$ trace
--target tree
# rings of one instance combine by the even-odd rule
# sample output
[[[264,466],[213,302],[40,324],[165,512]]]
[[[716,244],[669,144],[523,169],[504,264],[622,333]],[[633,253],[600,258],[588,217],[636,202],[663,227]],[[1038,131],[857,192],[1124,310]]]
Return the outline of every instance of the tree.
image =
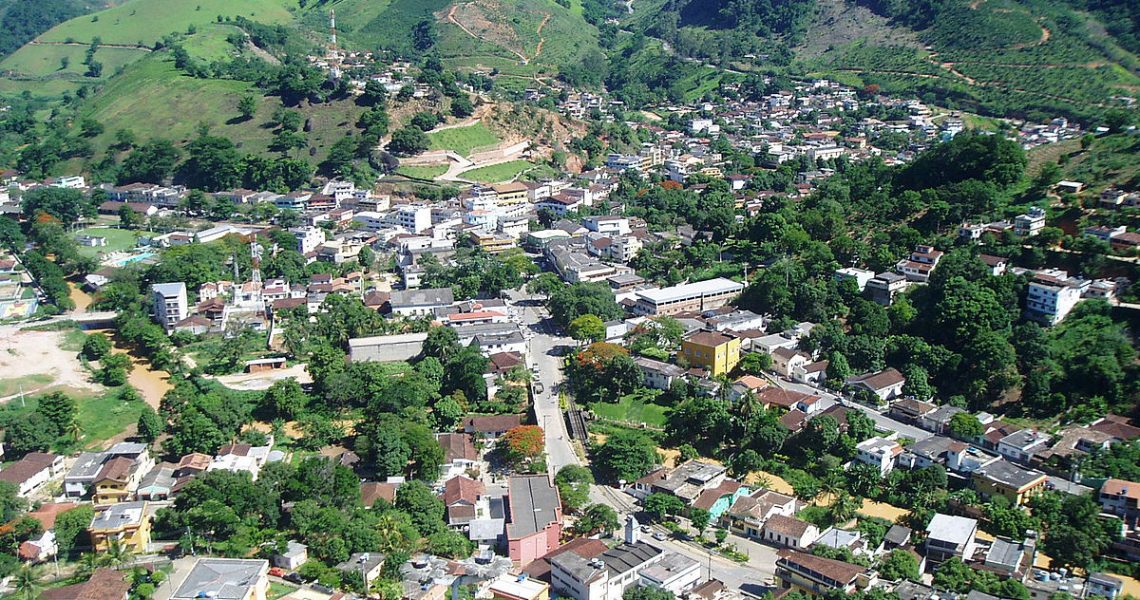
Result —
[[[959,439],[966,440],[972,440],[982,435],[985,431],[984,425],[973,415],[967,412],[961,412],[954,415],[951,419],[948,427],[951,434]]]
[[[75,400],[60,392],[54,392],[39,398],[36,412],[41,415],[51,424],[56,436],[63,435],[75,421],[78,413],[78,408]]]
[[[684,504],[681,499],[671,494],[656,492],[647,496],[643,502],[643,506],[645,510],[655,522],[660,522],[664,521],[666,517],[680,514],[684,509]]]
[[[695,508],[690,511],[690,520],[694,528],[696,528],[698,532],[698,536],[703,536],[703,533],[710,523],[711,517],[709,511],[701,508]]]
[[[428,535],[426,549],[429,553],[453,559],[467,559],[474,550],[474,544],[461,532],[449,529]]]
[[[772,359],[770,355],[762,352],[748,352],[743,356],[738,364],[738,368],[744,373],[755,376],[759,376],[772,367]]]
[[[620,480],[632,481],[645,475],[660,461],[656,451],[657,446],[655,442],[641,433],[630,431],[621,431],[609,437],[604,444],[593,446],[591,452],[592,458],[591,463],[596,469],[602,480],[616,483]]]
[[[395,504],[396,508],[410,515],[413,525],[422,536],[429,536],[445,529],[443,502],[432,491],[427,485],[420,481],[408,481],[400,486],[397,491]]]
[[[534,425],[522,425],[506,431],[500,439],[497,448],[506,463],[516,470],[525,470],[541,458],[544,452],[545,444],[544,432],[541,427]]]
[[[458,335],[452,327],[432,327],[427,333],[427,337],[424,342],[422,351],[425,356],[437,358],[445,366],[462,348],[458,342]]]
[[[276,381],[267,389],[262,398],[262,407],[272,412],[273,415],[289,420],[298,417],[309,403],[309,397],[296,380],[291,378]]]
[[[250,120],[256,112],[257,106],[257,102],[253,95],[244,95],[239,99],[238,106],[238,110],[243,120]]]
[[[16,573],[12,584],[16,592],[16,597],[26,600],[36,600],[39,596],[42,586],[42,582],[43,573],[40,567],[27,564],[19,569]]]
[[[426,151],[430,145],[430,141],[427,136],[421,129],[411,126],[407,126],[394,132],[388,145],[388,150],[399,156],[410,156]]]
[[[655,587],[639,585],[635,585],[626,589],[621,600],[675,600],[675,595],[671,591],[664,589]]]
[[[918,560],[909,552],[902,549],[895,549],[890,552],[882,561],[879,567],[879,573],[885,579],[893,581],[900,581],[904,579],[917,581],[919,579]]]
[[[589,490],[594,481],[593,475],[588,468],[576,465],[566,465],[559,470],[555,477],[555,483],[558,488],[561,501],[564,508],[571,512],[577,512],[589,502]]]
[[[30,452],[37,451],[47,451],[59,435],[56,431],[56,426],[37,411],[17,418],[8,424],[4,433],[4,447],[8,458],[17,459]]]
[[[373,107],[386,105],[387,91],[382,83],[373,79],[369,79],[366,83],[363,92],[358,98],[358,102],[363,105]]]
[[[60,554],[67,558],[75,548],[81,537],[86,535],[86,531],[91,522],[95,512],[91,505],[81,505],[60,513],[57,517],[53,529]]]
[[[469,98],[464,94],[463,94],[452,99],[451,110],[452,115],[458,118],[464,118],[474,114],[474,107]]]
[[[580,535],[588,535],[599,533],[604,536],[609,536],[620,527],[619,516],[613,508],[604,504],[592,504],[587,506],[575,524],[575,532]]]
[[[149,444],[154,442],[164,429],[164,424],[160,416],[148,405],[142,408],[137,424],[137,432],[139,437]]]
[[[88,360],[92,361],[96,361],[101,359],[111,351],[111,344],[108,338],[104,335],[100,333],[94,333],[86,336],[81,352],[82,356]]]
[[[566,329],[572,338],[580,342],[591,341],[589,342],[605,340],[606,335],[606,328],[604,322],[597,316],[590,314],[585,314],[574,319]]]
[[[140,147],[136,148],[127,156],[119,170],[118,180],[120,184],[139,182],[162,184],[172,175],[182,153],[169,140],[159,139],[153,139]]]

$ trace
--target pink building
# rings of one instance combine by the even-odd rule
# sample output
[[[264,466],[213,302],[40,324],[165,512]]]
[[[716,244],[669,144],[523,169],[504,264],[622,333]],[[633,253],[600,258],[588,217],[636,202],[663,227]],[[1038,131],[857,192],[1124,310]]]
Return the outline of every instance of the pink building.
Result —
[[[557,489],[546,475],[511,476],[508,487],[509,521],[506,526],[510,559],[522,568],[559,546],[562,527],[562,509]]]

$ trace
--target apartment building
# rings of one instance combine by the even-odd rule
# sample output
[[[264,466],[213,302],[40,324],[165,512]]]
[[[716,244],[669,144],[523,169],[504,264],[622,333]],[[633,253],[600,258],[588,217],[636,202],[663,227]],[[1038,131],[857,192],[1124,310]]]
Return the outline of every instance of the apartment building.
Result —
[[[684,284],[662,289],[635,292],[636,299],[633,311],[639,315],[650,316],[671,315],[683,312],[701,312],[722,307],[737,297],[744,290],[744,285],[725,278],[718,278],[699,282]]]

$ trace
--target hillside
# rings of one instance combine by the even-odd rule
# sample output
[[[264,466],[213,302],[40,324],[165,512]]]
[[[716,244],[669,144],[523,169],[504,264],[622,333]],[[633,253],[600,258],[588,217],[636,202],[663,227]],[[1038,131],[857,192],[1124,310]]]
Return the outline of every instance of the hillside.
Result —
[[[0,41],[0,57],[4,57],[45,31],[58,24],[72,18],[109,6],[114,3],[107,0],[101,2],[96,0],[0,0]]]

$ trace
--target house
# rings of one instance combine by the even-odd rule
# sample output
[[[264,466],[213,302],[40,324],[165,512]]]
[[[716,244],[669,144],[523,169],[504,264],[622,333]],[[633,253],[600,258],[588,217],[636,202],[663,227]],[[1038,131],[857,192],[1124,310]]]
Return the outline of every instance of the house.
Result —
[[[175,589],[169,600],[188,600],[206,598],[221,600],[265,600],[269,585],[268,576],[269,562],[262,559],[240,559],[201,557],[195,559],[192,567]]]
[[[821,533],[813,544],[813,546],[821,546],[836,549],[847,549],[853,552],[858,552],[871,555],[875,554],[876,548],[865,548],[865,541],[861,532],[857,530],[850,530],[832,526],[828,528]]]
[[[877,373],[870,373],[850,378],[846,382],[847,386],[855,390],[864,391],[874,395],[882,402],[889,401],[902,395],[902,390],[906,381],[905,377],[895,368],[889,368]]]
[[[1061,194],[1078,194],[1084,190],[1085,184],[1081,182],[1066,180],[1062,180],[1054,186],[1057,192]]]
[[[908,287],[908,281],[906,277],[897,273],[885,272],[877,275],[866,283],[865,290],[870,299],[883,306],[890,306],[897,295],[903,292]]]
[[[430,289],[404,290],[395,290],[391,292],[389,303],[393,315],[414,317],[423,316],[432,316],[436,308],[443,308],[451,306],[454,302],[452,288],[432,288]]]
[[[602,540],[591,538],[575,538],[557,548],[546,555],[530,563],[522,572],[532,579],[550,583],[552,568],[551,562],[554,557],[567,552],[572,552],[589,561],[608,550],[608,546]]]
[[[990,268],[992,275],[999,276],[1005,273],[1009,262],[1005,258],[986,254],[979,254],[978,258]]]
[[[841,282],[850,280],[854,282],[859,292],[863,292],[870,281],[876,274],[872,271],[851,267],[837,269],[833,276],[836,281]]]
[[[849,595],[859,589],[866,589],[878,581],[874,572],[867,568],[837,560],[829,559],[794,550],[781,550],[778,554],[775,576],[778,589],[797,591],[813,597],[819,597],[832,590],[836,590]]]
[[[896,266],[896,270],[905,277],[907,281],[924,283],[928,281],[931,273],[936,267],[944,253],[928,245],[918,245],[908,258],[900,261]]]
[[[696,586],[702,579],[701,564],[691,557],[672,552],[665,552],[661,559],[639,571],[639,582],[641,586],[659,589],[672,593],[674,597],[679,597]]]
[[[943,405],[926,414],[921,417],[918,424],[922,428],[940,435],[948,434],[950,421],[952,420],[953,416],[959,413],[966,412],[963,408],[950,405]]]
[[[181,281],[172,283],[156,283],[151,286],[152,302],[152,310],[156,321],[168,330],[188,316],[188,308],[186,286]]]
[[[441,433],[436,435],[436,439],[443,451],[444,455],[442,466],[442,471],[445,477],[449,478],[462,473],[477,466],[479,461],[479,452],[475,447],[470,435],[465,433]]]
[[[706,331],[698,331],[682,340],[681,352],[692,366],[697,366],[705,369],[713,376],[726,375],[734,369],[740,360],[740,339],[722,333]]]
[[[1051,436],[1032,429],[1024,429],[1002,437],[997,446],[998,453],[1012,461],[1027,464],[1036,452],[1047,448],[1050,442]]]
[[[786,348],[782,347],[777,349],[772,352],[772,366],[773,370],[782,376],[787,378],[791,378],[794,370],[803,367],[811,362],[811,357],[803,352],[799,352],[791,348]]]
[[[550,584],[523,576],[514,576],[505,573],[496,579],[492,580],[487,588],[493,600],[549,600]]]
[[[540,475],[518,475],[510,477],[507,490],[509,514],[506,529],[509,556],[514,563],[522,567],[558,547],[562,530],[562,507],[557,489],[546,474]]]
[[[755,394],[768,387],[769,383],[765,380],[759,377],[752,375],[744,375],[732,383],[730,392],[732,402],[737,402],[748,394]]]
[[[789,517],[793,516],[796,510],[796,498],[767,489],[758,489],[749,495],[738,498],[730,508],[720,517],[720,523],[735,533],[748,537],[759,539],[763,537],[763,526],[772,516],[779,515]]]
[[[522,424],[522,415],[493,415],[491,416],[476,416],[468,417],[463,421],[464,433],[473,434],[485,440],[495,440],[507,431]]]
[[[896,465],[902,468],[913,469],[925,468],[936,464],[947,465],[947,455],[953,445],[966,446],[961,443],[942,436],[932,436],[923,440],[916,441],[906,447],[896,460]]]
[[[126,501],[136,490],[143,474],[138,463],[126,457],[118,456],[106,461],[93,481],[94,490],[93,499],[94,504],[98,505],[111,504]]]
[[[878,470],[880,477],[886,476],[894,467],[896,459],[902,452],[903,447],[896,441],[875,436],[863,441],[856,445],[856,452],[855,461],[872,466]]]
[[[1039,272],[1035,274],[1029,283],[1027,290],[1026,305],[1026,317],[1051,326],[1061,322],[1071,311],[1081,299],[1081,290],[1079,284],[1068,278],[1066,273],[1062,271],[1054,272]]]
[[[385,482],[364,481],[360,483],[361,496],[361,505],[367,508],[372,508],[378,501],[382,500],[390,504],[394,503],[397,490],[402,481],[393,481],[393,479],[403,479],[401,478],[391,478]]]
[[[932,519],[927,527],[927,538],[925,546],[928,559],[936,563],[940,563],[952,557],[957,557],[964,560],[973,556],[976,544],[976,538],[978,526],[975,519],[938,513]]]
[[[81,583],[45,590],[37,597],[41,600],[127,600],[132,586],[128,580],[126,572],[104,567],[100,567],[95,570],[87,581]]]
[[[986,569],[1006,577],[1010,577],[1019,581],[1023,581],[1032,569],[1036,553],[1037,538],[1035,532],[1029,530],[1025,539],[1021,541],[1015,541],[1002,537],[998,537],[991,542],[990,547],[986,552],[983,563]]]
[[[150,515],[148,515],[148,503],[144,501],[115,503],[95,514],[88,528],[93,547],[97,553],[106,551],[112,541],[117,541],[122,547],[139,554],[145,553],[147,545],[150,541]]]
[[[1039,207],[1032,207],[1025,213],[1015,217],[1013,230],[1016,235],[1027,237],[1036,236],[1045,226],[1046,218],[1046,214],[1045,210]]]
[[[719,488],[726,480],[726,468],[722,465],[694,460],[684,462],[671,470],[664,468],[658,470],[635,482],[635,491],[640,491],[646,496],[653,493],[663,493],[679,497],[686,506],[692,506],[705,491]]]
[[[1113,600],[1121,596],[1123,589],[1123,580],[1103,573],[1093,573],[1088,576],[1086,584],[1086,597],[1098,597]]]
[[[485,488],[481,482],[462,476],[456,476],[445,481],[443,497],[447,521],[450,526],[455,527],[466,525],[478,517],[479,505],[485,493]]]
[[[747,496],[749,489],[734,480],[726,479],[716,487],[703,490],[690,507],[690,509],[701,509],[708,512],[712,520],[718,519],[723,513],[729,509],[738,498]]]
[[[1098,498],[1104,512],[1120,517],[1129,527],[1135,529],[1140,521],[1140,483],[1113,478],[1109,478],[1104,483],[1099,492]]]
[[[818,528],[812,524],[794,517],[781,515],[774,515],[765,522],[762,531],[764,540],[782,547],[798,549],[808,547],[818,539],[820,532]]]
[[[935,404],[911,398],[902,398],[892,403],[889,410],[889,415],[898,420],[908,423],[915,424],[919,424],[922,418],[929,414],[939,407]]]
[[[829,364],[829,360],[822,360],[808,363],[803,365],[794,367],[791,376],[793,381],[819,387],[823,386],[826,379],[826,374]]]
[[[1004,460],[996,460],[972,472],[973,485],[980,495],[987,498],[997,495],[1005,496],[1013,505],[1023,505],[1029,497],[1045,490],[1047,478],[1045,474],[1038,471],[1024,469]]]
[[[16,487],[18,497],[27,498],[60,472],[63,465],[63,457],[51,453],[31,452],[17,461],[0,470],[0,481],[10,483]]]
[[[272,559],[273,566],[290,571],[294,571],[308,560],[307,546],[292,540],[288,540],[285,551],[274,555]]]
[[[645,386],[652,389],[669,390],[675,382],[683,377],[685,370],[675,365],[641,356],[637,356],[633,359],[643,373]]]
[[[366,552],[362,553],[354,553],[345,561],[337,564],[334,568],[343,574],[352,573],[360,574],[366,581],[371,582],[377,580],[381,576],[386,556],[378,552]]]
[[[657,547],[640,540],[637,522],[631,515],[626,520],[624,542],[589,560],[574,552],[564,552],[551,559],[551,586],[558,595],[576,600],[620,600],[627,589],[639,584],[652,585],[642,581],[641,572],[666,559],[667,553]],[[691,579],[691,567],[679,563],[680,571]],[[666,573],[659,576],[667,580],[675,579]]]

